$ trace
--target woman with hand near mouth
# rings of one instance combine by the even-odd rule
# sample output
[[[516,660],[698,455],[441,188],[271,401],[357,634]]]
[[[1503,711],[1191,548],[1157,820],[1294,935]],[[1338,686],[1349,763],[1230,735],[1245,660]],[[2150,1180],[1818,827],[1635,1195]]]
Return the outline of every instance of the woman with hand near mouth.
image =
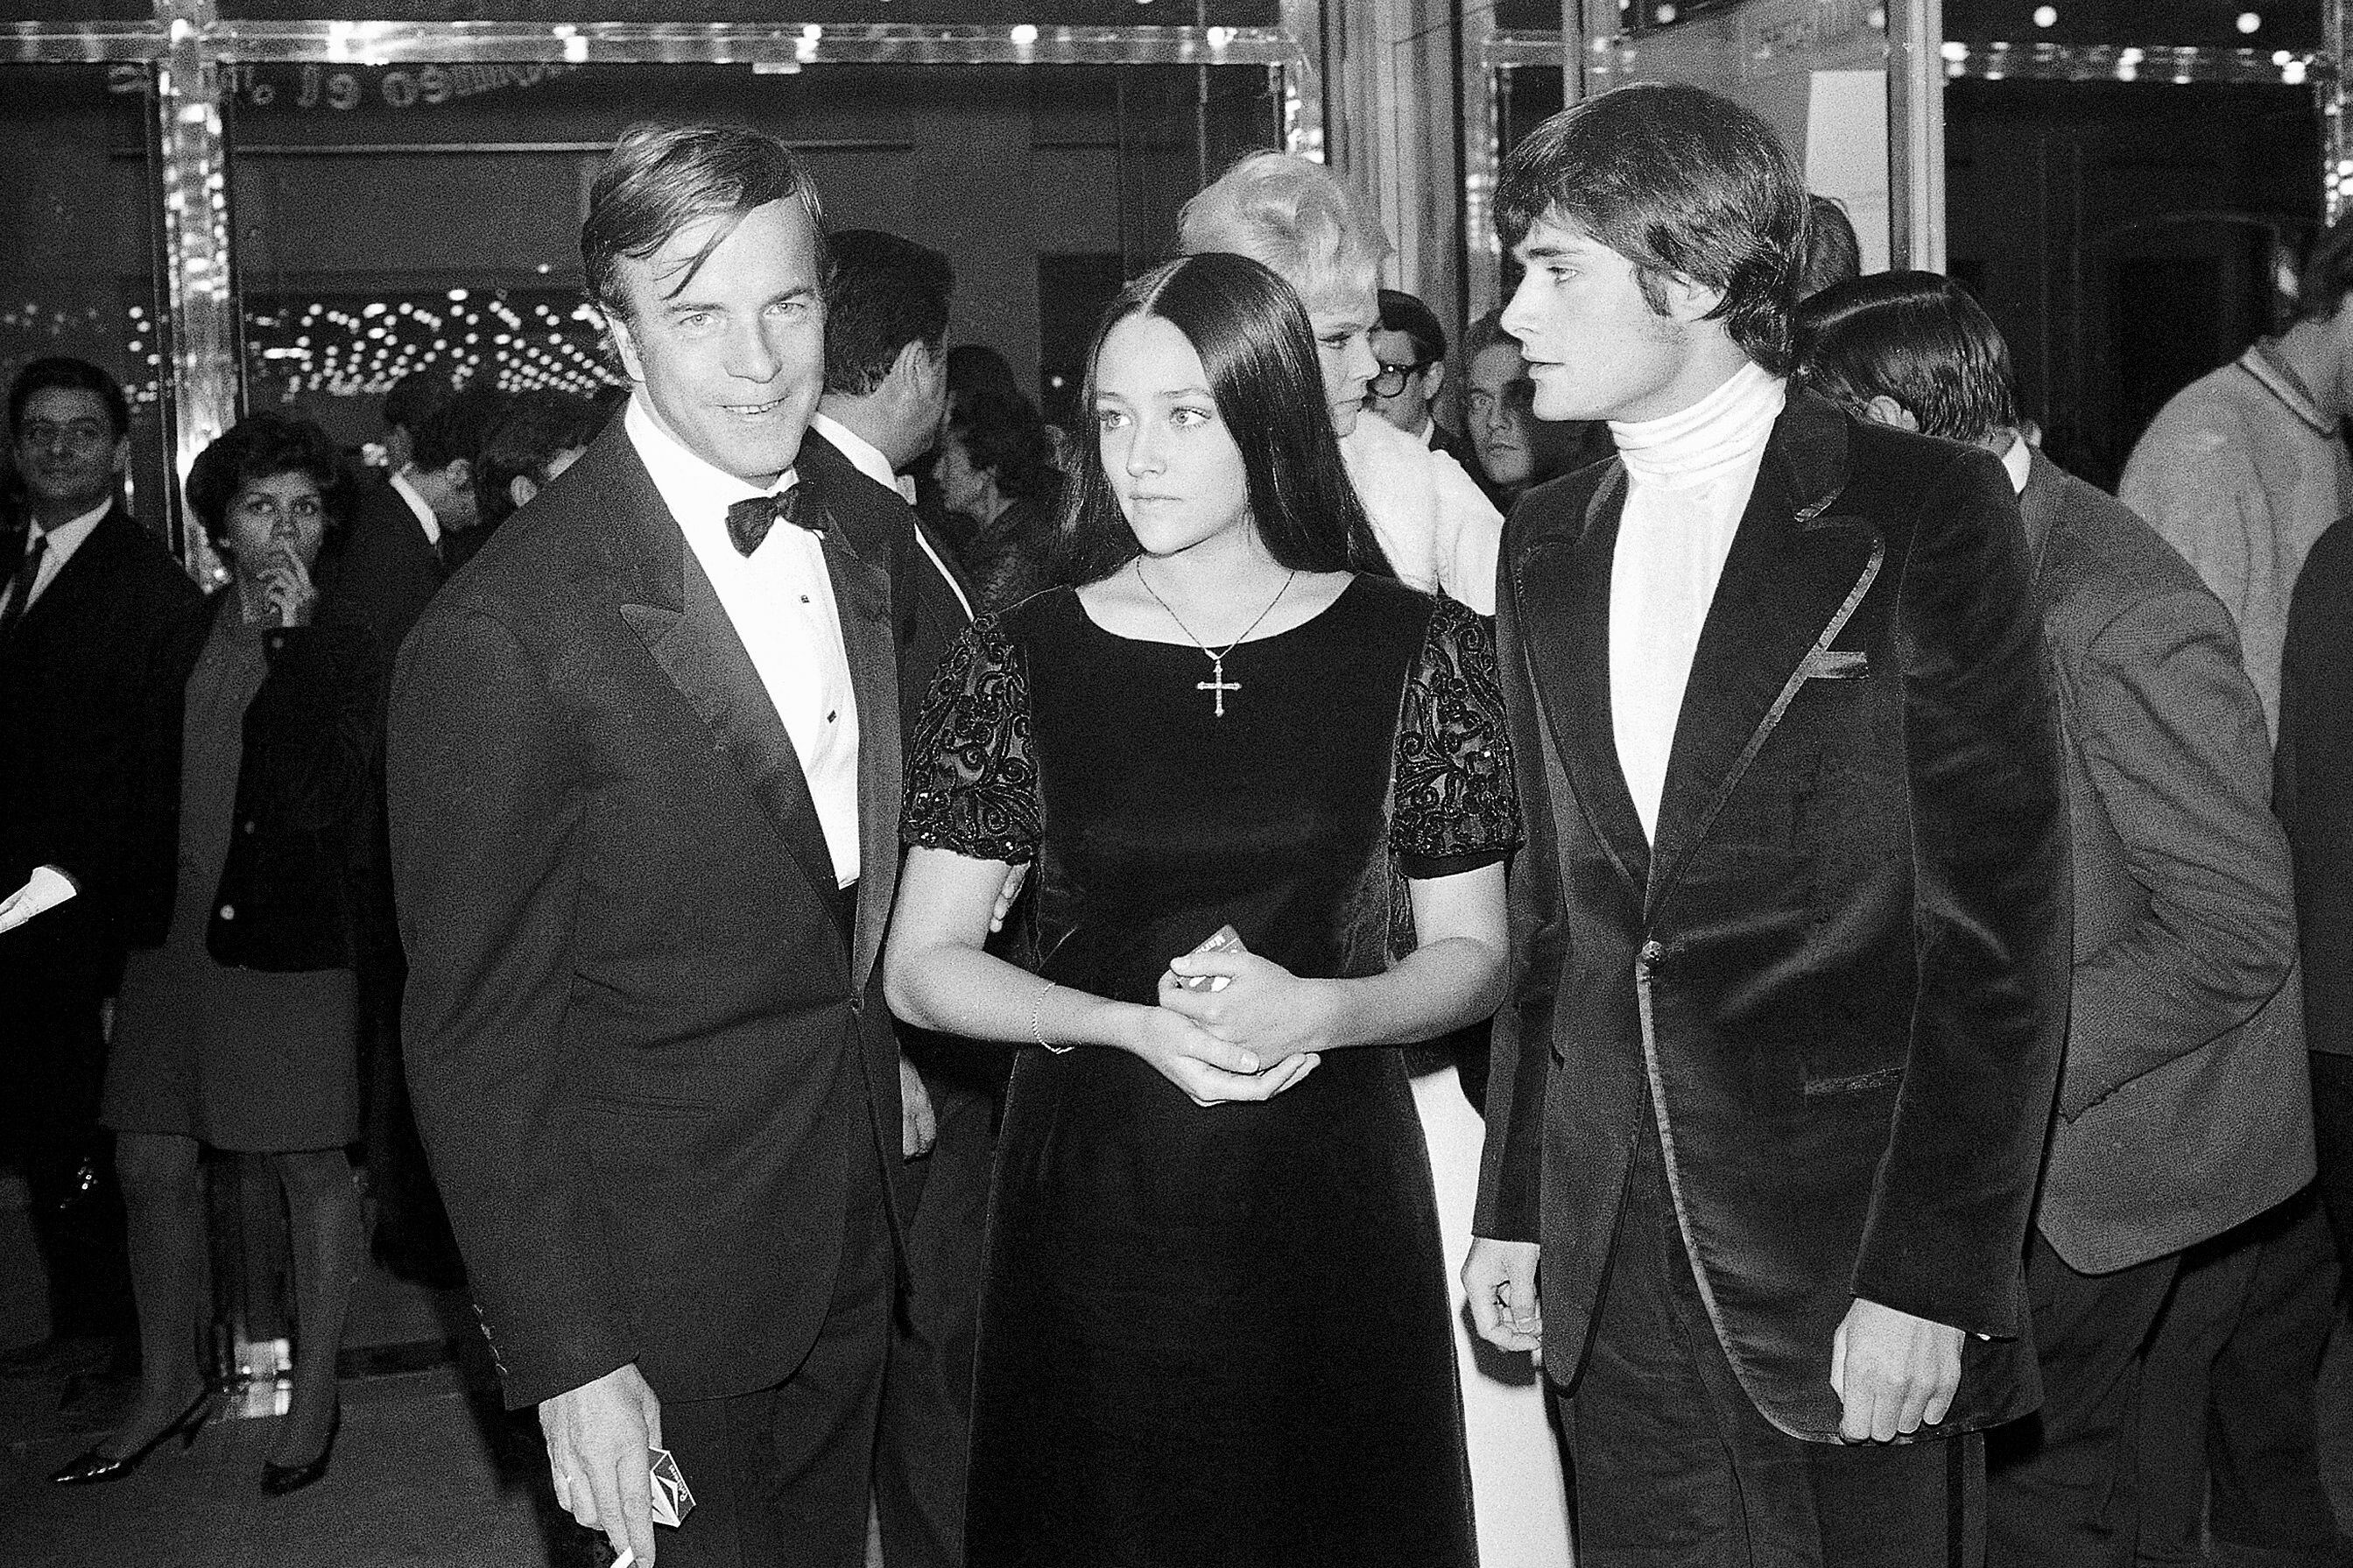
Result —
[[[1221,1568],[1470,1564],[1475,1552],[1433,1195],[1398,1043],[1426,1038],[1490,1011],[1501,979],[1503,860],[1518,834],[1491,642],[1474,615],[1395,582],[1347,483],[1319,384],[1314,341],[1294,294],[1256,262],[1213,253],[1142,277],[1112,305],[1091,353],[1086,401],[1097,422],[1064,508],[1065,583],[975,626],[945,659],[908,757],[907,863],[885,963],[893,1014],[918,1027],[1043,1047],[1019,1053],[1002,1134],[980,1318],[967,1544],[974,1568],[1218,1563]],[[984,951],[992,905],[1010,864],[1034,861],[1041,972],[1029,974]],[[1391,856],[1409,878],[1418,945],[1389,967]]]
[[[202,610],[184,644],[182,702],[156,721],[179,725],[178,777],[147,782],[158,831],[176,835],[176,900],[163,945],[131,955],[121,986],[101,1117],[117,1136],[142,1352],[142,1394],[124,1426],[52,1476],[60,1484],[91,1484],[126,1476],[169,1436],[192,1441],[207,1403],[195,1344],[206,1235],[195,1173],[199,1144],[268,1155],[289,1200],[296,1292],[295,1390],[260,1480],[272,1495],[302,1489],[324,1475],[337,1427],[334,1363],[364,1243],[346,1145],[358,1131],[353,966],[371,856],[366,836],[383,673],[374,639],[360,623],[322,615],[311,574],[323,540],[341,521],[345,483],[333,441],[314,423],[264,412],[241,422],[199,455],[186,480],[186,500],[233,571],[232,584]]]

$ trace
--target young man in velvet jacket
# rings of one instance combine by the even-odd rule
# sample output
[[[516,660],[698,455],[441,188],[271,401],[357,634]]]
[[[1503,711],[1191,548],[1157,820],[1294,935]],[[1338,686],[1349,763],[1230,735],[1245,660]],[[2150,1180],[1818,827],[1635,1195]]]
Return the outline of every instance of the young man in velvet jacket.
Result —
[[[1465,1281],[1482,1330],[1504,1347],[1543,1350],[1574,1446],[1580,1564],[1931,1564],[1974,1561],[1982,1551],[1982,1431],[2031,1411],[2039,1397],[2024,1310],[2022,1249],[2065,1023],[2069,925],[2066,800],[2018,502],[1988,454],[1866,426],[1785,382],[1807,194],[1770,129],[1746,110],[1689,87],[1630,87],[1582,103],[1524,140],[1508,163],[1497,210],[1526,276],[1504,320],[1526,350],[1540,417],[1609,419],[1619,458],[1533,490],[1514,512],[1502,552],[1498,637],[1528,839],[1513,874],[1511,987],[1496,1022],[1482,1203]]]

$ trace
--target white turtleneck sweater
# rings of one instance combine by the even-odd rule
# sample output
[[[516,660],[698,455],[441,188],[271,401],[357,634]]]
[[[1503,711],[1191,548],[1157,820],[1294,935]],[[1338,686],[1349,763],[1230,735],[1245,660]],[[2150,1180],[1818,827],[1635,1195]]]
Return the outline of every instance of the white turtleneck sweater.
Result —
[[[1691,407],[1660,418],[1609,426],[1630,480],[1614,553],[1609,611],[1609,674],[1614,737],[1621,768],[1646,835],[1653,838],[1678,719],[1700,636],[1776,419],[1786,402],[1786,383],[1750,363]]]

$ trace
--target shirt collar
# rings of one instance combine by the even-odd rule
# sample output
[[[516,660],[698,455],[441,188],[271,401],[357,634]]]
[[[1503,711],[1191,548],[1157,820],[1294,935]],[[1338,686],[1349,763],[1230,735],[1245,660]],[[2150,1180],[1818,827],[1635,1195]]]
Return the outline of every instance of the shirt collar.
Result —
[[[2022,495],[2030,480],[2031,470],[2031,447],[2021,434],[2013,433],[2010,446],[2001,456],[2001,461],[2009,475],[2014,493]]]
[[[683,528],[694,529],[723,525],[727,509],[737,501],[782,493],[796,483],[797,472],[788,468],[766,490],[720,469],[685,447],[659,420],[643,396],[633,394],[623,416],[624,429],[673,518]]]
[[[2278,348],[2276,339],[2264,339],[2253,345],[2240,357],[2239,365],[2318,435],[2333,439],[2338,431],[2339,421],[2317,405],[2303,381]]]
[[[812,420],[812,427],[840,451],[860,473],[903,497],[906,493],[887,458],[877,448],[837,420],[820,411]]]
[[[430,543],[438,547],[442,531],[438,516],[421,493],[406,477],[405,472],[395,472],[389,479],[389,486],[403,500],[416,518]]]
[[[94,509],[73,518],[53,529],[44,529],[34,523],[32,535],[47,540],[51,553],[69,552],[83,542],[112,508],[114,500],[111,497]]]

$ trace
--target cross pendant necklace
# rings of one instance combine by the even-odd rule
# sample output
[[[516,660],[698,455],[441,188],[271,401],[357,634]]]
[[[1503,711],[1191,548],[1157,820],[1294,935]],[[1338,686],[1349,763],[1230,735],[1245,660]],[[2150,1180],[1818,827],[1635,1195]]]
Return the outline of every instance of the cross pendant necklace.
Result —
[[[1197,690],[1212,691],[1215,695],[1214,717],[1221,719],[1224,715],[1224,700],[1226,692],[1240,690],[1240,682],[1225,682],[1222,668],[1222,658],[1213,658],[1212,679],[1208,681],[1197,683]]]
[[[1134,557],[1136,576],[1140,584],[1186,636],[1212,663],[1211,680],[1197,683],[1196,689],[1213,694],[1213,718],[1224,718],[1226,693],[1241,689],[1240,682],[1225,679],[1222,660],[1253,633],[1282,600],[1298,574],[1293,568],[1273,597],[1247,627],[1222,649],[1214,649],[1194,634],[1166,599],[1151,585],[1144,572],[1143,556]]]

